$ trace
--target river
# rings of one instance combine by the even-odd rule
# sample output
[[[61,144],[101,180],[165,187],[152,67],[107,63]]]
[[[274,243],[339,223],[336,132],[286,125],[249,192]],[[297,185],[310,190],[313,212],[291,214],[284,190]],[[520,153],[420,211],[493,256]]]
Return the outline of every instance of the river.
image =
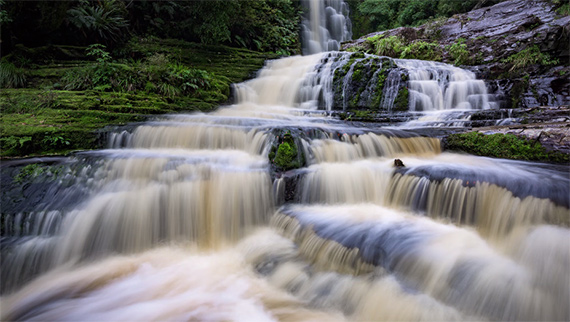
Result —
[[[439,138],[426,135],[431,127],[443,126],[460,111],[495,108],[480,81],[450,65],[398,60],[398,68],[410,71],[410,109],[425,112],[403,125],[383,126],[339,121],[326,110],[333,71],[349,59],[334,51],[270,61],[255,79],[236,86],[237,102],[207,114],[168,115],[110,134],[108,149],[81,153],[57,162],[62,168],[34,203],[34,208],[5,216],[2,239],[2,276],[1,320],[167,320],[234,321],[455,320],[570,320],[570,290],[569,169],[544,164],[487,158],[441,151]],[[301,165],[288,171],[277,171],[270,154],[292,137]]]

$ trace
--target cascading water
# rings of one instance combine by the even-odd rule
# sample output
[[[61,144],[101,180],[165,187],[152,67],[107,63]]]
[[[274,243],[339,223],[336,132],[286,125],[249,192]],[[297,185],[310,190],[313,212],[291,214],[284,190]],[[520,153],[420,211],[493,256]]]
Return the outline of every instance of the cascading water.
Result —
[[[334,72],[351,63],[346,70],[356,73],[369,56],[351,60],[351,55],[335,52],[271,61],[254,80],[236,86],[238,103],[207,114],[171,115],[110,136],[109,149],[78,154],[42,181],[25,186],[47,185],[46,191],[26,191],[29,200],[4,211],[0,252],[2,257],[0,320],[340,320],[570,320],[570,267],[570,189],[569,168],[441,152],[439,140],[401,129],[369,127],[337,121],[316,110],[334,102]],[[385,66],[365,71],[379,80],[386,76],[383,93],[407,83],[412,103],[414,95],[440,93],[428,100],[452,108],[489,108],[480,82],[445,66],[430,66],[430,84],[418,67],[424,63],[370,57]],[[268,157],[285,132],[294,134],[307,165],[284,173],[277,172]],[[398,91],[376,101],[383,106],[397,105]],[[395,166],[394,159],[400,159],[404,165]],[[400,76],[408,70],[409,80]]]
[[[478,80],[472,72],[446,64],[434,62],[415,60],[406,60],[398,59],[395,63],[408,71],[409,76],[410,110],[415,111],[430,111],[439,110],[462,109],[470,110],[475,109],[487,109],[491,108],[486,87],[483,80]]]
[[[304,18],[301,28],[302,49],[304,55],[318,53],[328,51],[336,51],[340,49],[340,43],[351,39],[352,35],[350,19],[348,17],[349,6],[342,0],[302,0],[302,4],[306,11],[308,16]]]

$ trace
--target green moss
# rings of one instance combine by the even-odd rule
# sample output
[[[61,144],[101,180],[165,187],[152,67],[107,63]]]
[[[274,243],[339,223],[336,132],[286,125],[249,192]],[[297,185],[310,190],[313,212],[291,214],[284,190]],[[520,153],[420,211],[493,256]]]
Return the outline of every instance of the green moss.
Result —
[[[388,71],[392,66],[393,68],[392,61],[384,60],[382,62],[382,68],[378,73],[378,77],[373,95],[372,103],[372,107],[374,108],[378,108],[381,102],[382,98],[383,91],[386,79],[388,74]]]
[[[407,111],[409,107],[409,92],[407,88],[408,87],[402,87],[399,91],[395,99],[393,106],[393,110],[396,111]]]
[[[277,152],[273,161],[276,166],[284,170],[287,170],[295,168],[295,165],[294,165],[297,154],[297,150],[295,145],[292,145],[287,142],[284,142],[279,145]]]
[[[362,69],[357,69],[355,68],[352,75],[352,80],[355,82],[359,82],[361,81],[363,76],[363,72]]]
[[[373,111],[367,110],[356,110],[354,111],[350,111],[353,113],[353,117],[355,121],[368,122],[374,121],[375,119],[375,115]]]
[[[270,161],[277,171],[285,171],[302,167],[305,163],[305,159],[303,153],[299,153],[298,147],[291,133],[287,131],[283,135],[279,137],[280,143],[273,146],[268,156]]]
[[[495,134],[487,135],[477,132],[471,132],[469,133],[453,134],[448,136],[446,142],[446,149],[451,150],[462,151],[477,155],[518,160],[541,161],[560,163],[567,163],[569,160],[569,155],[558,152],[548,152],[539,142],[523,139],[511,134]]]

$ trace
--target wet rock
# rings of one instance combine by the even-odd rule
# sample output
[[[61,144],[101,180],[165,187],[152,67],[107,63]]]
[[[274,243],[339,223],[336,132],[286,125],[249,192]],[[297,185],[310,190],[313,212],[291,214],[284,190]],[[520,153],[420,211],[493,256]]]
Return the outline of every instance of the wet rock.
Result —
[[[441,48],[448,48],[460,39],[465,39],[466,49],[469,53],[468,66],[461,66],[474,71],[478,78],[486,80],[488,87],[494,88],[500,108],[531,107],[550,105],[570,105],[570,92],[568,62],[570,58],[570,16],[559,15],[556,11],[558,5],[548,0],[511,0],[501,2],[491,7],[477,9],[467,13],[455,15],[447,20],[431,22],[415,28],[403,27],[370,34],[351,42],[344,43],[342,48],[347,49],[352,47],[367,48],[366,38],[377,35],[401,37],[407,45],[419,39],[438,44]],[[513,68],[513,62],[506,60],[513,55],[536,46],[540,52],[550,58],[551,64],[530,63],[521,68]],[[445,63],[453,63],[454,59],[447,49],[442,58]]]
[[[405,167],[404,163],[399,159],[395,159],[394,162],[394,166],[399,168],[404,167]]]

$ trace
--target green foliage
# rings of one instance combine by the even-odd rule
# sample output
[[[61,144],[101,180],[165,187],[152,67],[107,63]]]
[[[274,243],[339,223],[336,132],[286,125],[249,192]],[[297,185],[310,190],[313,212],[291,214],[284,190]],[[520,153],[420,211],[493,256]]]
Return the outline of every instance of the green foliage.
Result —
[[[39,93],[37,103],[38,103],[38,107],[43,108],[53,108],[57,107],[58,94],[55,92],[50,90],[46,90]]]
[[[3,58],[0,62],[0,88],[16,88],[25,86],[26,82],[26,75],[23,69],[17,68],[14,64],[10,62]]]
[[[117,42],[121,41],[125,34],[129,25],[128,21],[125,17],[127,12],[122,2],[114,0],[104,0],[93,2],[84,0],[79,2],[79,5],[73,8],[68,10],[68,20],[76,27],[82,31],[86,39],[93,37],[101,41],[108,41]]]
[[[29,151],[32,141],[32,136],[23,136],[19,137],[15,136],[2,136],[0,139],[0,143],[1,151],[2,155],[12,155],[16,154],[20,151]]]
[[[376,35],[365,39],[368,46],[373,48],[372,53],[381,56],[386,56],[395,58],[410,59],[416,59],[437,61],[441,61],[442,57],[441,49],[439,48],[438,44],[419,40],[408,44],[401,37],[395,36],[385,37],[382,35]]]
[[[405,45],[402,38],[395,36],[386,37],[386,38],[378,36],[373,37],[366,39],[373,44],[374,52],[376,55],[383,56],[393,57],[397,58],[401,55],[405,48]]]
[[[109,62],[111,57],[103,45],[96,44],[88,47],[88,56],[96,56],[97,63],[71,70],[60,80],[66,90],[93,90],[102,91],[129,92],[142,90],[159,94],[172,98],[182,95],[195,95],[198,91],[211,89],[214,76],[203,70],[189,68],[177,62],[172,62],[165,54],[155,54],[147,58],[144,62],[128,65]]]
[[[65,138],[61,135],[50,135],[50,134],[46,132],[45,135],[46,135],[42,141],[42,143],[49,146],[53,148],[59,148],[70,145],[70,141]]]
[[[439,48],[438,44],[429,42],[421,41],[416,41],[403,48],[399,58],[406,59],[417,59],[422,60],[441,61],[442,57],[440,48]]]
[[[398,16],[398,12],[400,8],[400,0],[364,0],[358,7],[359,12],[363,15],[368,17],[371,22],[372,31],[389,29],[397,26],[396,17]]]
[[[542,53],[537,45],[534,45],[510,56],[500,61],[504,63],[512,64],[512,65],[509,71],[513,71],[530,66],[531,65],[538,64],[546,66],[551,65],[555,65],[559,63],[558,59],[552,59],[548,53]]]
[[[552,0],[552,3],[555,5],[556,11],[557,14],[565,16],[569,16],[570,14],[570,3],[566,0]]]
[[[380,105],[382,97],[384,87],[386,78],[387,78],[387,67],[383,66],[382,70],[378,73],[378,78],[375,89],[374,93],[374,97],[372,101],[372,104],[374,108],[378,107]]]
[[[275,158],[274,157],[273,161],[278,167],[284,170],[288,170],[293,168],[292,162],[293,163],[297,155],[297,150],[295,145],[291,146],[288,142],[284,142],[279,145]]]
[[[450,56],[453,61],[453,64],[457,66],[470,64],[470,60],[469,53],[467,50],[467,46],[464,38],[457,38],[454,44],[445,47],[448,52]]]
[[[477,132],[472,132],[468,133],[454,134],[448,136],[446,144],[447,149],[462,151],[476,155],[519,160],[544,161],[562,163],[569,161],[569,155],[558,152],[549,152],[538,142],[519,138],[511,134],[495,134],[487,135]]]
[[[211,45],[216,44],[223,44],[241,47],[266,52],[274,52],[282,55],[286,55],[299,52],[298,31],[301,13],[298,1],[284,0],[231,0],[219,1],[197,0],[195,1],[137,1],[129,8],[135,31],[139,34],[151,34],[160,37],[177,38]]]
[[[404,26],[416,26],[441,17],[448,17],[454,14],[470,11],[480,0],[467,0],[463,1],[451,0],[434,0],[430,1],[420,0],[363,0],[357,7],[358,12],[357,16],[362,20],[367,19],[370,23],[368,32],[383,30]],[[498,1],[486,1],[491,4]]]
[[[300,53],[300,45],[298,40],[300,19],[302,14],[300,0],[226,0],[160,1],[142,0],[134,1],[112,0],[75,0],[71,1],[7,1],[0,9],[0,20],[2,24],[3,53],[11,51],[20,43],[31,48],[51,44],[85,45],[93,42],[102,43],[113,49],[119,49],[131,35],[148,37],[173,38],[205,44],[228,45],[284,55]]]
[[[23,167],[19,170],[18,174],[14,177],[14,181],[18,183],[21,183],[25,181],[38,176],[46,172],[46,168],[34,163],[35,164],[30,164]]]
[[[86,51],[86,55],[89,56],[94,56],[99,64],[103,64],[108,62],[111,61],[111,57],[110,53],[106,51],[106,46],[101,44],[92,44],[87,47]]]
[[[6,9],[5,11],[5,2],[4,0],[0,0],[0,25],[7,23],[12,22],[12,18],[9,15],[7,11]]]

